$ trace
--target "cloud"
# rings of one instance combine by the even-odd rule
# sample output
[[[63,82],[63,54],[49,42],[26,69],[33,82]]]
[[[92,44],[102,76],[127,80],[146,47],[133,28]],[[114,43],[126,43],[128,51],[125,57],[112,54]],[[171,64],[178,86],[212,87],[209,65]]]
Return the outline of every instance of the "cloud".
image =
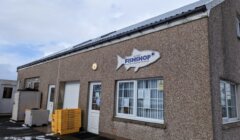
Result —
[[[16,80],[17,73],[14,71],[13,72],[14,68],[10,65],[6,64],[0,64],[0,79],[3,79]]]
[[[72,45],[62,42],[60,43],[38,44],[17,44],[1,43],[0,48],[0,79],[7,79],[16,80],[17,75],[16,70],[17,66],[24,65],[22,64],[28,63],[35,60],[48,55],[55,52],[66,48]]]
[[[50,0],[0,0],[0,14],[1,12],[0,21],[0,38],[11,42],[20,43],[47,43],[50,41],[70,42],[77,43],[97,36],[141,21],[179,7],[197,0],[186,0],[182,1],[176,0],[161,1],[157,0],[145,0],[141,1],[133,0],[107,0],[103,1],[95,0]]]
[[[0,78],[7,70],[12,69],[9,77],[17,77],[15,71],[17,66],[21,65],[36,59],[40,58],[84,41],[101,35],[136,23],[193,2],[198,0],[186,0],[182,1],[176,0],[161,1],[157,0],[141,0],[143,1],[135,0],[106,0],[102,1],[98,0],[21,0],[1,0],[0,3],[0,51]]]
[[[56,43],[52,43],[40,45],[38,48],[39,48],[39,51],[43,52],[43,55],[44,57],[57,52],[68,48],[74,45],[75,44],[72,44],[64,42],[58,42]]]
[[[41,52],[31,49],[29,49],[29,46],[15,46],[11,44],[6,44],[4,45],[0,45],[0,79],[5,79],[16,80],[17,75],[16,71],[16,67],[25,63],[32,61],[38,57],[42,56],[41,55]]]

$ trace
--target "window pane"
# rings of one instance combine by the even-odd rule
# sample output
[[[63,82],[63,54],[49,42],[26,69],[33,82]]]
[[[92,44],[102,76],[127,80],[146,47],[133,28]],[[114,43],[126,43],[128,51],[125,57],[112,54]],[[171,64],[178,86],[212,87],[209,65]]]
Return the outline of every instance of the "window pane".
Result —
[[[124,84],[123,83],[119,83],[119,88],[122,89],[123,89]]]
[[[239,33],[239,37],[240,35],[240,23],[239,21],[238,27]]]
[[[239,38],[240,36],[240,18],[238,16],[237,21],[237,34]]]
[[[134,98],[133,99],[134,95],[134,83],[132,82],[119,82],[118,100],[118,113],[129,114],[133,114]]]
[[[237,116],[237,112],[235,107],[228,107],[228,110],[229,118],[236,118]]]
[[[240,21],[238,26],[239,32],[239,37],[240,35]]]
[[[222,106],[222,116],[223,118],[227,117],[227,111],[226,106]]]
[[[151,98],[157,99],[158,97],[158,90],[156,89],[152,89],[151,92]]]
[[[34,89],[37,90],[39,89],[39,83],[37,82],[38,83],[34,83]]]
[[[232,96],[231,95],[231,91],[230,84],[229,83],[225,83],[225,88],[226,96]],[[227,98],[228,98],[229,97],[227,97]]]
[[[228,101],[228,110],[229,118],[236,118],[237,117],[236,102],[236,96],[235,89],[235,85],[231,85],[231,97],[230,95],[231,99],[229,100]]]
[[[222,111],[222,117],[226,119],[237,118],[236,102],[236,98],[235,85],[230,83],[231,82],[221,81],[220,84],[221,99]]]
[[[149,83],[149,88],[157,88],[157,80],[151,80]]]
[[[158,119],[162,120],[163,118],[163,91],[162,86],[163,88],[163,84],[162,80],[158,80],[154,79],[155,80],[140,80],[138,81],[137,100],[137,116],[140,117],[154,119]]]
[[[231,102],[231,106],[236,107],[236,96],[235,89],[235,85],[231,85],[231,100],[232,98]]]
[[[55,88],[51,88],[50,97],[50,102],[54,102],[54,100]]]
[[[144,88],[144,81],[143,80],[139,80],[138,83],[138,87],[139,89]]]
[[[12,94],[13,88],[8,87],[4,87],[3,96],[1,97],[6,99],[7,98],[12,98]]]
[[[221,98],[222,112],[222,117],[227,117],[227,113],[226,102],[226,94],[225,87],[225,83],[221,81],[220,86]]]
[[[159,80],[158,83],[158,87],[161,92],[163,92],[163,80]]]
[[[100,110],[100,106],[101,96],[101,85],[100,84],[98,85],[93,85],[93,89],[92,93],[93,91],[92,96],[92,110]]]

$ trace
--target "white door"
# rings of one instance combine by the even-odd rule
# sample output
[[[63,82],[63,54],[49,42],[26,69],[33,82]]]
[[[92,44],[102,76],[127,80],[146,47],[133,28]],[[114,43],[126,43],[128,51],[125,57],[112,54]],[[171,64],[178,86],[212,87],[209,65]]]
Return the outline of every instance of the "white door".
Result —
[[[100,108],[101,92],[101,83],[92,83],[90,84],[90,88],[89,105],[88,122],[88,131],[92,133],[99,134],[99,124]]]
[[[55,91],[55,85],[51,85],[49,86],[48,95],[47,110],[49,110],[49,121],[51,121],[52,120],[51,115],[52,117],[54,103]]]
[[[79,98],[80,84],[77,82],[67,82],[65,85],[64,99],[63,106],[64,109],[71,108],[71,109],[75,108],[79,108]]]
[[[0,86],[0,113],[6,114],[10,114],[12,112],[13,102],[13,97],[15,92],[14,91],[14,87],[6,85],[7,86]]]
[[[18,113],[19,109],[18,111],[19,104],[20,92],[16,92],[14,96],[14,100],[12,114],[12,118],[10,119],[15,120],[19,119],[18,118]]]

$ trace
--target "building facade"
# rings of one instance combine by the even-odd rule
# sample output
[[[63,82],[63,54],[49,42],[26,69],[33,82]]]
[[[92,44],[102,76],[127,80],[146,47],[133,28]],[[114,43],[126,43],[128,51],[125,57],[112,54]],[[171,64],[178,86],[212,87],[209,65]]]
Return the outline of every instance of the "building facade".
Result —
[[[42,92],[42,108],[52,110],[60,108],[81,108],[83,113],[83,129],[90,132],[117,139],[159,139],[175,140],[196,139],[236,140],[240,139],[240,124],[239,120],[240,114],[240,91],[239,87],[240,79],[240,4],[239,0],[206,0],[200,1],[129,27],[122,29],[82,43],[66,50],[19,67],[18,68],[18,79],[20,88],[32,87]]]

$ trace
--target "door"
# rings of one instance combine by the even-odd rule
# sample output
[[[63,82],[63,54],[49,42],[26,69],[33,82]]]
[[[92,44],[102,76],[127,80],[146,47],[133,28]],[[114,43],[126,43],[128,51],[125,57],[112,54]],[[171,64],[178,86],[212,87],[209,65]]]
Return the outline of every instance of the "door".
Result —
[[[51,118],[53,111],[54,102],[55,92],[55,85],[50,85],[48,91],[48,99],[47,106],[47,110],[49,110],[49,121],[53,120]]]
[[[14,87],[13,87],[10,85],[1,85],[0,88],[0,113],[6,114],[10,114],[12,112],[13,102],[14,91]]]
[[[14,100],[12,114],[12,118],[10,119],[15,120],[19,119],[18,118],[18,113],[19,109],[18,111],[19,104],[20,92],[16,92],[14,96]]]
[[[63,108],[65,109],[69,108],[70,109],[79,108],[79,98],[80,84],[77,82],[67,82],[65,85],[64,100],[63,104]]]
[[[92,133],[99,134],[99,123],[100,109],[101,93],[101,83],[92,83],[90,84],[90,88],[89,105],[88,122],[88,131]]]

